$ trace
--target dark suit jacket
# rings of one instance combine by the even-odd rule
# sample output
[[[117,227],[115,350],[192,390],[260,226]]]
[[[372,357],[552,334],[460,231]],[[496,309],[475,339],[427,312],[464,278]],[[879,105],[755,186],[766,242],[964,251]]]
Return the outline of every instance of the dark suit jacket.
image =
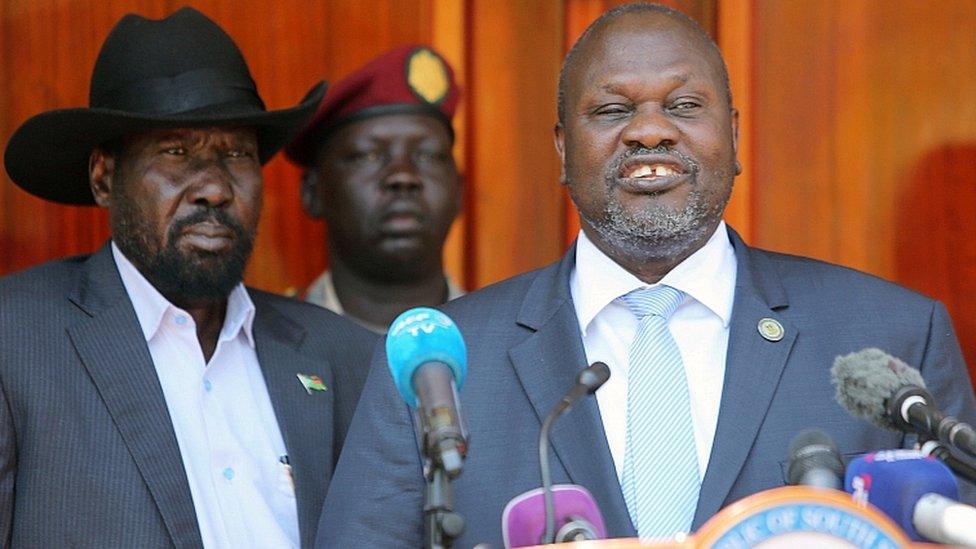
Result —
[[[976,418],[973,392],[946,311],[941,304],[874,277],[821,262],[749,248],[731,232],[738,268],[725,377],[717,430],[694,521],[695,529],[727,504],[750,494],[785,484],[784,468],[789,440],[802,429],[820,426],[833,436],[843,453],[852,454],[902,446],[904,439],[851,416],[835,402],[829,371],[836,356],[875,345],[919,368],[942,407],[971,422]],[[510,498],[540,485],[537,442],[541,420],[572,385],[577,371],[587,364],[568,283],[575,253],[572,249],[558,264],[508,280],[444,305],[443,310],[456,321],[468,345],[468,376],[460,395],[462,411],[470,431],[470,448],[463,472],[454,483],[455,509],[466,519],[466,530],[456,547],[470,547],[482,541],[501,548],[501,512]],[[326,502],[317,540],[318,546],[417,547],[422,545],[423,479],[410,417],[393,386],[383,354],[377,353]],[[615,472],[595,398],[589,397],[557,422],[552,433],[554,481],[578,483],[593,492],[612,538],[635,536]],[[785,338],[775,342],[765,340],[756,328],[761,318],[776,318],[785,328]]]
[[[111,255],[108,244],[94,255],[52,262],[0,280],[0,542],[25,547],[196,547],[202,544],[181,457],[164,398],[143,333]],[[311,546],[332,470],[364,378],[376,336],[321,308],[255,290],[248,290],[257,310],[253,326],[257,354],[293,469],[302,546]],[[329,390],[308,394],[295,375],[299,373],[320,375]]]

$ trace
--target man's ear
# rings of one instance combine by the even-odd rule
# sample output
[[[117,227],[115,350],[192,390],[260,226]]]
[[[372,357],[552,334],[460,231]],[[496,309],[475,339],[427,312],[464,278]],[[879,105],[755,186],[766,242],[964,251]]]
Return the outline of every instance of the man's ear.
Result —
[[[302,174],[301,187],[301,199],[303,208],[308,215],[317,219],[323,217],[323,208],[320,184],[320,179],[314,168],[306,168]]]
[[[563,127],[561,122],[554,125],[554,139],[555,147],[560,158],[560,168],[561,168],[559,180],[561,184],[565,185],[567,181],[566,174],[565,151],[565,144],[564,140],[565,136]]]
[[[111,199],[111,191],[116,171],[116,158],[98,147],[92,151],[89,160],[89,176],[91,192],[97,205],[106,208],[110,207]]]
[[[732,138],[733,146],[735,175],[740,175],[742,172],[742,167],[739,161],[738,156],[739,128],[739,114],[736,108],[731,109]]]

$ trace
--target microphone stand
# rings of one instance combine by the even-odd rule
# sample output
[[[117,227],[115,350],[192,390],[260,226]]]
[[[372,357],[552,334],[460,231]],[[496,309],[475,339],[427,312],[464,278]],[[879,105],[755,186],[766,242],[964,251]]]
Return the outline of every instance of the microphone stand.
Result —
[[[976,484],[976,468],[968,462],[953,455],[948,447],[940,441],[922,436],[919,441],[921,452],[925,455],[929,455],[935,457],[946,465],[957,475],[967,480],[972,483]]]
[[[550,466],[548,454],[549,442],[548,436],[553,422],[568,406],[556,406],[545,419],[541,427],[538,445],[538,450],[540,462],[540,469],[544,499],[546,528],[544,537],[542,541],[543,544],[550,544],[554,542],[555,528],[555,516],[553,500]]]
[[[898,429],[905,431],[914,432],[929,439],[936,439],[949,447],[967,455],[972,458],[976,458],[976,429],[952,416],[946,415],[934,405],[934,400],[929,392],[921,387],[907,385],[898,389],[886,402],[886,412]]]
[[[542,544],[552,544],[555,540],[555,513],[553,501],[550,465],[548,457],[549,437],[552,423],[572,406],[577,401],[584,396],[594,393],[610,376],[609,366],[601,362],[596,362],[578,373],[576,383],[548,414],[541,427],[538,442],[538,450],[545,508],[545,514],[546,526]]]
[[[427,482],[425,493],[424,511],[426,522],[428,549],[449,549],[452,545],[453,541],[463,533],[464,527],[464,521],[462,517],[453,511],[453,499],[450,481],[451,477],[444,467],[439,465],[428,459],[427,473],[425,477]]]
[[[461,474],[467,449],[466,437],[458,410],[444,403],[458,399],[454,389],[450,394],[431,391],[418,394],[421,404],[414,412],[415,431],[420,452],[424,459],[425,499],[423,508],[425,517],[427,549],[450,549],[454,541],[464,532],[464,519],[453,510],[453,497],[451,481]],[[445,367],[432,371],[451,380],[449,385],[453,388],[453,375]]]
[[[418,409],[413,415],[417,437],[418,449],[424,460],[423,472],[426,483],[423,510],[425,518],[426,549],[450,549],[455,539],[464,532],[464,518],[453,510],[453,493],[450,481],[461,473],[464,457],[464,444],[456,445],[445,439],[434,441],[429,430],[425,428]]]

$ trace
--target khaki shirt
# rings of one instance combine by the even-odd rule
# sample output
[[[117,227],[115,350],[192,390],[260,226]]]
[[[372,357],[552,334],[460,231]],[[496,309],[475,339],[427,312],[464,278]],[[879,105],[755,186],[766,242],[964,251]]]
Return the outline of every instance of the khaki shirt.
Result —
[[[316,304],[341,315],[346,315],[338,298],[332,281],[330,271],[326,270],[308,288],[305,299],[308,302]],[[447,280],[448,290],[448,300],[452,300],[465,294],[448,276]],[[364,327],[376,333],[385,334],[389,327],[370,324],[354,317],[348,316]]]

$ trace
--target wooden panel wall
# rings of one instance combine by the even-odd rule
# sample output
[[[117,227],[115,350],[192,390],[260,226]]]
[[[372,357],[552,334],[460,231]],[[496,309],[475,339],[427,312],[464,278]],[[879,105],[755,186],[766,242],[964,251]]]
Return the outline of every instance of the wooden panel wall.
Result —
[[[817,257],[874,273],[943,300],[950,309],[972,371],[976,373],[976,206],[976,32],[976,4],[970,0],[948,0],[941,2],[842,0],[755,0],[752,12],[752,103],[748,115],[753,128],[749,136],[753,141],[752,241],[765,247]]]
[[[478,287],[548,263],[562,254],[564,216],[558,162],[553,143],[552,130],[555,117],[555,83],[562,55],[562,9],[558,2],[499,2],[495,0],[471,0],[468,18],[470,74],[468,94],[471,137],[469,157],[469,227],[474,253],[471,265],[474,276],[467,279],[473,287]]]

